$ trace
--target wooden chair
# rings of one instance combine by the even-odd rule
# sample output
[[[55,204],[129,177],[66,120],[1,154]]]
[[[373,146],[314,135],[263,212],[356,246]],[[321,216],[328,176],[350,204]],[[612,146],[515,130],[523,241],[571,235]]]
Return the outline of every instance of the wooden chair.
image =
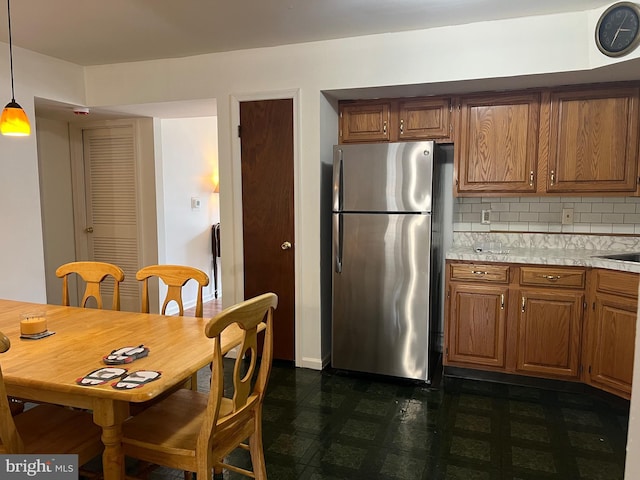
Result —
[[[205,328],[205,334],[213,340],[213,365],[210,392],[204,393],[182,389],[126,421],[123,426],[123,447],[125,455],[147,462],[196,473],[198,479],[210,479],[213,470],[217,477],[226,469],[261,480],[267,479],[262,440],[262,407],[272,362],[273,348],[273,312],[277,305],[277,296],[272,293],[267,293],[227,308],[210,320]],[[235,362],[233,374],[233,398],[223,397],[224,379],[220,335],[225,328],[235,322],[243,331],[243,340]],[[223,463],[223,459],[237,447],[248,449],[251,456],[253,472]],[[263,320],[266,324],[261,361],[257,369],[258,327]],[[251,386],[256,371],[255,383]]]
[[[68,279],[69,275],[74,273],[79,275],[86,283],[85,291],[80,306],[85,307],[89,298],[93,297],[96,301],[98,308],[103,309],[103,304],[100,287],[102,281],[108,276],[114,277],[114,288],[113,295],[112,310],[120,310],[120,301],[119,284],[124,281],[124,271],[119,267],[110,263],[87,261],[71,262],[57,268],[56,276],[63,279],[63,286],[62,301],[65,306],[69,306],[69,294]]]
[[[78,454],[79,465],[83,465],[104,451],[101,439],[102,428],[93,423],[91,414],[78,410],[73,410],[50,404],[43,404],[28,409],[12,417],[10,402],[8,398],[2,374],[0,368],[0,453],[7,454]],[[10,341],[0,331],[0,354],[10,349]]]
[[[143,282],[142,303],[142,313],[149,313],[148,281],[150,277],[157,277],[163,281],[168,288],[162,308],[162,314],[165,314],[168,305],[171,301],[175,301],[178,306],[180,315],[184,315],[184,309],[182,299],[182,287],[190,280],[195,280],[198,284],[198,288],[196,308],[196,317],[203,317],[203,288],[209,284],[209,278],[207,274],[199,269],[187,266],[173,265],[152,265],[143,268],[138,271],[136,275],[136,279]]]
[[[196,308],[195,317],[203,317],[203,288],[209,284],[209,277],[205,272],[193,267],[177,265],[152,265],[143,268],[138,271],[136,275],[136,279],[143,282],[142,303],[142,313],[149,313],[149,296],[148,292],[149,288],[148,282],[150,277],[157,277],[164,282],[168,289],[162,307],[161,313],[165,315],[167,307],[171,301],[177,302],[180,316],[184,315],[184,308],[182,298],[182,287],[190,280],[195,280],[198,284],[198,290],[196,302]],[[192,390],[197,390],[197,373],[195,373],[190,380]]]

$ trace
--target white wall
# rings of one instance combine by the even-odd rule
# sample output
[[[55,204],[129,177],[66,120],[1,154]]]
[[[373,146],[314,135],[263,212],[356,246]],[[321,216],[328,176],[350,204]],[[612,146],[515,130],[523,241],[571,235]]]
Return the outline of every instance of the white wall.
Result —
[[[212,178],[217,172],[218,166],[217,121],[216,117],[201,117],[197,118],[165,119],[160,121],[160,131],[162,184],[161,195],[156,201],[162,202],[162,208],[158,209],[163,218],[159,225],[163,225],[157,235],[164,237],[160,243],[163,247],[158,253],[159,263],[186,265],[201,269],[210,276],[210,285],[204,289],[205,301],[213,297],[213,284],[211,242],[211,224],[219,222],[219,194],[213,193],[213,183]],[[186,309],[195,305],[197,286],[192,280],[184,287],[183,296]],[[191,205],[192,198],[200,200],[200,209],[194,209]],[[167,289],[161,288],[160,298],[164,298]],[[171,303],[169,311],[175,310],[175,304]]]
[[[56,269],[62,264],[76,260],[74,228],[69,129],[67,122],[39,117],[37,121],[37,138],[43,234],[46,281],[46,297],[47,303],[59,304],[62,299],[62,281],[55,274]],[[78,305],[76,281],[76,275],[71,275],[69,293],[71,305]]]
[[[14,72],[16,100],[26,111],[32,125],[32,135],[28,137],[0,137],[0,230],[0,265],[3,273],[0,277],[0,298],[8,298],[25,301],[46,302],[45,273],[38,173],[38,161],[35,130],[34,97],[44,97],[68,103],[83,104],[85,100],[84,76],[82,67],[14,47]],[[9,56],[1,55],[0,60],[0,97],[3,107],[10,99]],[[3,52],[6,45],[2,44]]]

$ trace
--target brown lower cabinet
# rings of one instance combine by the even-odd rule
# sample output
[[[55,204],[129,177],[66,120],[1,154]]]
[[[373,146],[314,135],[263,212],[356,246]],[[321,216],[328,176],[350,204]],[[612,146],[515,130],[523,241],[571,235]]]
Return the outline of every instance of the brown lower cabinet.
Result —
[[[506,311],[505,306],[508,296],[508,287],[498,285],[453,284],[450,291],[451,295],[450,338],[448,358],[453,361],[503,368],[505,364],[505,339]]]
[[[590,314],[588,318],[589,332],[585,347],[585,380],[592,385],[630,399],[632,382],[637,312],[639,274],[596,269],[592,272],[592,298]]]
[[[537,289],[537,290],[520,290],[521,306],[517,323],[517,350],[516,369],[518,373],[533,373],[556,378],[579,379],[580,342],[582,326],[584,293],[568,292]]]
[[[625,398],[630,398],[638,288],[638,274],[580,267],[564,267],[448,261],[446,278],[445,337],[444,365],[572,381],[582,381]]]

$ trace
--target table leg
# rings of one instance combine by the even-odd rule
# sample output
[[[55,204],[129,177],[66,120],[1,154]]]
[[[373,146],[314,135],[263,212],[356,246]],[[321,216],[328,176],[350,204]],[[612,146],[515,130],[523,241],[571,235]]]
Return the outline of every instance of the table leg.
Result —
[[[104,480],[125,480],[125,469],[124,456],[122,446],[122,424],[129,415],[129,406],[127,402],[118,401],[106,399],[95,399],[93,413],[94,423],[102,427],[102,441],[105,447],[102,458]]]

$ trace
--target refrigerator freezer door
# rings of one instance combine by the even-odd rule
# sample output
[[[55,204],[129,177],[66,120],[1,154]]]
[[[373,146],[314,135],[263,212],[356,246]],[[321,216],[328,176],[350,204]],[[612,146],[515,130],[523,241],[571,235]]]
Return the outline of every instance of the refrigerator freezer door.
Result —
[[[430,243],[431,216],[424,214],[333,214],[333,221],[335,230],[333,281],[332,366],[336,368],[415,379],[428,380],[429,336]]]
[[[370,212],[431,212],[432,202],[433,153],[434,149],[433,142],[408,142],[381,144],[334,145],[333,211]]]

